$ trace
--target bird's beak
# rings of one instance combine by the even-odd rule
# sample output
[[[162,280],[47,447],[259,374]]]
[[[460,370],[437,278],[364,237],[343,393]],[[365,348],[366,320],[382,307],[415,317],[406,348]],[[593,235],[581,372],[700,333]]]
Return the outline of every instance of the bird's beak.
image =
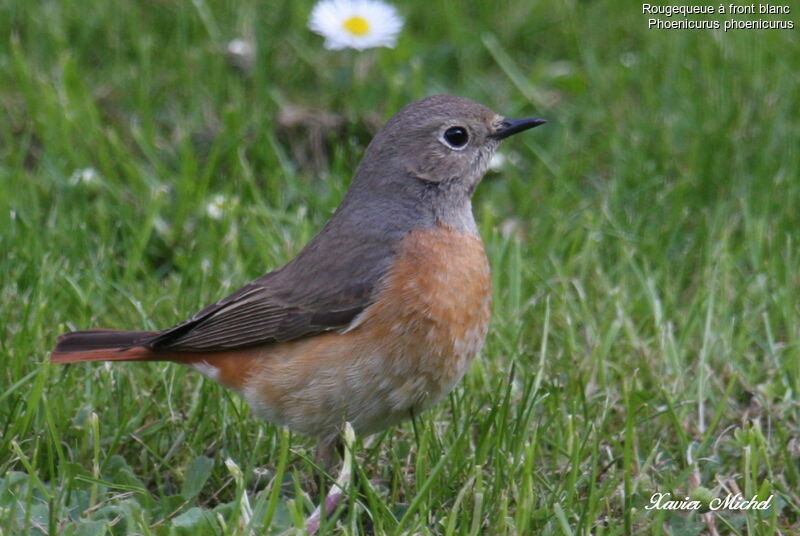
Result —
[[[523,119],[505,119],[490,137],[501,140],[515,134],[541,125],[547,122],[547,120],[540,118],[525,118]]]

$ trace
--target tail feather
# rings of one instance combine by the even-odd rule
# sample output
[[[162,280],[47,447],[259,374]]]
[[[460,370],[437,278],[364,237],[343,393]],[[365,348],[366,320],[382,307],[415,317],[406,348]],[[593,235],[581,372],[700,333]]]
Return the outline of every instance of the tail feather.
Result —
[[[159,360],[163,359],[167,356],[158,356],[145,346],[148,339],[158,333],[154,331],[87,330],[67,333],[59,336],[56,347],[51,354],[51,363],[68,363],[90,361],[116,361]]]

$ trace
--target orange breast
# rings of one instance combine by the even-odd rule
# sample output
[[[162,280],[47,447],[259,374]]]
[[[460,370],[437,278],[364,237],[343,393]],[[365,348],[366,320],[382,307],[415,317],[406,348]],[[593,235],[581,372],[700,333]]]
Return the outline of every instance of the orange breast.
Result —
[[[364,327],[370,329],[371,335],[383,339],[397,339],[409,348],[407,354],[398,358],[416,360],[418,369],[447,383],[464,372],[464,359],[471,360],[481,347],[488,327],[491,303],[491,283],[489,267],[481,240],[475,235],[459,233],[448,228],[440,228],[413,232],[405,239],[397,261],[372,307],[365,312]]]
[[[374,302],[342,333],[328,333],[265,348],[242,391],[255,409],[269,420],[281,423],[308,435],[323,436],[334,434],[345,420],[351,422],[357,432],[366,433],[377,431],[429,406],[451,390],[482,346],[490,320],[491,282],[488,264],[480,237],[441,227],[412,232],[404,239],[395,264],[381,283]]]

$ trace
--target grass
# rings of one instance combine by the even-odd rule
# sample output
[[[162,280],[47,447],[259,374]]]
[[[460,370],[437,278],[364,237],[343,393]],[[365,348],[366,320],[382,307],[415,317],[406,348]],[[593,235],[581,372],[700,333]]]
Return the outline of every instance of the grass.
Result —
[[[167,327],[293,256],[333,211],[375,126],[408,101],[439,91],[468,96],[510,116],[543,115],[552,123],[505,143],[506,165],[480,186],[473,204],[494,272],[494,318],[484,353],[451,396],[416,421],[355,442],[354,477],[346,508],[324,521],[321,533],[779,535],[800,532],[800,248],[800,56],[798,31],[649,31],[637,5],[609,0],[578,2],[425,3],[415,0],[400,5],[407,22],[396,50],[333,53],[305,28],[309,2],[85,2],[0,2],[0,316],[0,534],[249,534],[251,529],[276,533],[299,526],[314,506],[305,490],[312,476],[312,442],[254,419],[242,400],[186,369],[166,364],[50,366],[46,358],[58,332],[85,327],[150,328]],[[773,498],[769,511],[676,512],[646,509],[654,492],[722,497],[734,491]],[[239,36],[253,40],[259,52],[252,72],[235,69],[224,53],[225,42]],[[318,128],[319,113],[297,128],[278,119],[292,105],[339,114],[336,132]],[[214,201],[222,208],[217,220],[206,209]]]

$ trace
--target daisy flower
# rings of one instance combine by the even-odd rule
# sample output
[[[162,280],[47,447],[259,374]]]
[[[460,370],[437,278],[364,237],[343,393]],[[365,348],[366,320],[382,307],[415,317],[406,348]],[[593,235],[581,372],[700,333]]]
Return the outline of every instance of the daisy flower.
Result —
[[[397,35],[403,26],[403,21],[394,6],[378,0],[322,0],[314,7],[309,20],[309,28],[325,38],[324,46],[328,49],[335,50],[350,48],[361,50],[376,47],[395,47]]]
[[[99,182],[100,178],[99,174],[95,168],[89,167],[90,168],[77,169],[69,176],[69,183],[72,185],[81,185],[79,184],[90,185]]]
[[[505,155],[499,152],[495,152],[490,161],[489,166],[489,170],[493,172],[500,172],[504,166],[506,161]]]
[[[212,219],[216,220],[220,220],[228,209],[235,207],[238,203],[238,199],[234,198],[228,198],[221,194],[215,194],[206,205],[206,215]]]
[[[256,52],[254,44],[250,41],[242,38],[237,38],[230,41],[226,47],[226,53],[229,60],[234,66],[246,72],[250,72],[254,67],[256,56]]]

